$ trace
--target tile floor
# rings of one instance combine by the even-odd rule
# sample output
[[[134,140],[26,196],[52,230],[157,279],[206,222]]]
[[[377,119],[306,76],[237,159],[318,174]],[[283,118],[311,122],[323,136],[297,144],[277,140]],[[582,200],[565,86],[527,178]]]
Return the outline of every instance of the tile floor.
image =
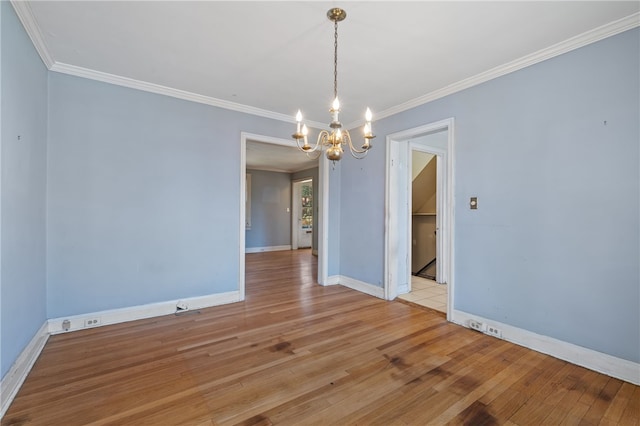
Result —
[[[447,284],[439,284],[434,281],[419,277],[412,276],[412,292],[398,296],[398,298],[442,312],[446,313],[447,307]]]

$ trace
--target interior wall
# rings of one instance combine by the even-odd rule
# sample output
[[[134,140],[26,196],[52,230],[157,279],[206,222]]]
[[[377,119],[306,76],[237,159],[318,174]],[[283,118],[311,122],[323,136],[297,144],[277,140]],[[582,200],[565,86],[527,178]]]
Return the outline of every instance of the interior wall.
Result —
[[[412,249],[411,254],[412,258],[411,273],[416,274],[430,262],[436,258],[436,215],[412,215]]]
[[[249,248],[291,245],[291,174],[287,173],[255,170],[248,169],[247,173],[252,174],[251,201],[251,229],[246,231],[245,247]]]
[[[318,229],[320,193],[319,192],[319,167],[308,169],[296,172],[291,174],[291,180],[294,181],[309,178],[313,179],[312,192],[313,190],[313,210],[314,220],[312,240],[312,250],[317,251],[318,249]]]
[[[19,355],[46,320],[46,193],[47,71],[9,2],[3,1],[0,5],[0,43],[1,47],[0,72],[1,108],[0,185],[1,204],[0,209],[0,323],[0,376],[4,377]]]
[[[437,242],[436,238],[437,220],[436,214],[437,182],[437,159],[434,155],[423,153],[419,151],[412,151],[412,165],[425,157],[428,161],[420,171],[414,171],[412,185],[412,218],[411,231],[412,235],[411,266],[412,275],[417,273],[436,257],[436,248]]]
[[[48,315],[52,318],[238,290],[239,277],[239,254],[233,247],[240,247],[240,174],[240,135],[242,131],[279,137],[289,133],[290,124],[96,81],[50,72],[49,119],[48,221],[47,246],[49,260],[48,277]]]
[[[454,188],[455,234],[455,305],[456,309],[635,362],[640,362],[640,291],[639,168],[640,64],[640,30],[636,28],[374,123],[377,140],[384,140],[387,135],[455,116]],[[341,274],[375,285],[382,285],[384,257],[385,149],[379,143],[364,160],[343,159],[341,174]],[[478,210],[468,210],[470,196],[478,196]]]

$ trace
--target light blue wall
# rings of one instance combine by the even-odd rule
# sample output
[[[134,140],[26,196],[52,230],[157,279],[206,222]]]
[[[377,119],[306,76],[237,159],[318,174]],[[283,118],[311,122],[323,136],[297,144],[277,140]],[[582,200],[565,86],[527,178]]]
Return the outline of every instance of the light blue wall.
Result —
[[[240,131],[279,136],[289,133],[290,124],[57,73],[51,73],[49,105],[48,236],[48,315],[52,318],[176,299],[232,291],[238,289],[240,211]]]
[[[1,377],[5,375],[15,360],[46,320],[46,191],[47,71],[9,3],[3,0],[0,4],[1,60],[0,64],[1,110],[1,180],[0,191],[2,202],[0,210],[1,222],[1,236],[0,289]]]
[[[382,281],[384,230],[384,140],[388,134],[455,116],[455,308],[631,361],[640,362],[640,255],[639,202],[640,30],[634,29],[375,123],[378,144],[365,161],[344,160],[342,166],[340,273],[377,285]],[[467,208],[469,196],[478,195],[479,209],[473,212]]]
[[[291,174],[287,173],[253,170],[246,170],[252,175],[251,182],[251,229],[246,231],[245,248],[291,245]]]
[[[318,250],[318,230],[319,208],[320,197],[319,188],[319,170],[318,166],[313,168],[300,171],[291,174],[291,180],[299,180],[309,178],[313,179],[312,185],[313,197],[313,205],[314,225],[312,239],[312,250]]]

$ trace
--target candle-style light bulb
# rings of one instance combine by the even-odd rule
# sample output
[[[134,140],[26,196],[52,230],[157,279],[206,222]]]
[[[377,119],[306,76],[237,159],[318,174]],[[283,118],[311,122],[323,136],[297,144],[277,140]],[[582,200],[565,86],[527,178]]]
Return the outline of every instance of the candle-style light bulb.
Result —
[[[308,143],[307,134],[308,136],[308,129],[305,123],[302,128],[302,132],[304,144],[302,148],[305,152],[310,150],[311,148],[309,144]]]
[[[364,134],[365,138],[371,138],[373,137],[371,121],[372,119],[372,113],[369,107],[366,111],[365,114],[365,118],[366,122],[364,128]]]
[[[339,123],[339,115],[340,105],[337,95],[332,104],[332,107],[330,111],[331,112],[332,120],[333,123]]]
[[[297,133],[300,133],[300,129],[301,125],[302,115],[300,110],[298,110],[298,111],[295,118],[296,118],[297,124]]]

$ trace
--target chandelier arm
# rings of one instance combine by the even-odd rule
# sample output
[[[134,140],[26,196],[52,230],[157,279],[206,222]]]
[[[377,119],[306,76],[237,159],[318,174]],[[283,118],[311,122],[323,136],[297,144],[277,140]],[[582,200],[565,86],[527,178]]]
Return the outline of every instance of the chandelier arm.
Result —
[[[303,147],[300,143],[300,139],[297,138],[295,139],[298,147],[300,150],[306,153],[316,151],[322,151],[322,149],[320,143],[322,132],[327,132],[323,130],[320,134],[319,133],[318,139],[312,149],[307,150],[303,149]]]
[[[330,145],[328,141],[330,135],[328,131],[326,130],[322,130],[319,134],[316,143],[316,147],[321,147],[318,149],[322,150],[323,147]]]
[[[313,148],[315,149],[309,151],[305,151],[306,156],[309,158],[314,160],[319,158],[322,154],[322,150],[321,149],[317,149]],[[311,154],[313,152],[316,154]]]
[[[295,138],[298,149],[304,152],[306,152],[303,148],[301,144],[300,146],[300,139],[302,138]]]
[[[328,134],[327,130],[322,130],[319,134],[313,149],[306,151],[304,151],[308,158],[315,159],[319,158],[321,154],[322,156],[322,147],[324,144],[323,140],[325,139]],[[313,155],[310,153],[315,152],[318,154]]]
[[[348,143],[349,149],[354,157],[359,159],[364,157],[368,151],[368,149],[364,149],[360,150],[355,147],[352,142],[349,132],[345,130],[343,134]],[[358,157],[354,154],[365,154],[361,157]]]
[[[361,160],[359,159],[364,159],[367,155],[368,151],[364,151],[364,153],[359,155],[360,154],[357,154],[352,151],[350,151],[352,156],[356,159]]]

